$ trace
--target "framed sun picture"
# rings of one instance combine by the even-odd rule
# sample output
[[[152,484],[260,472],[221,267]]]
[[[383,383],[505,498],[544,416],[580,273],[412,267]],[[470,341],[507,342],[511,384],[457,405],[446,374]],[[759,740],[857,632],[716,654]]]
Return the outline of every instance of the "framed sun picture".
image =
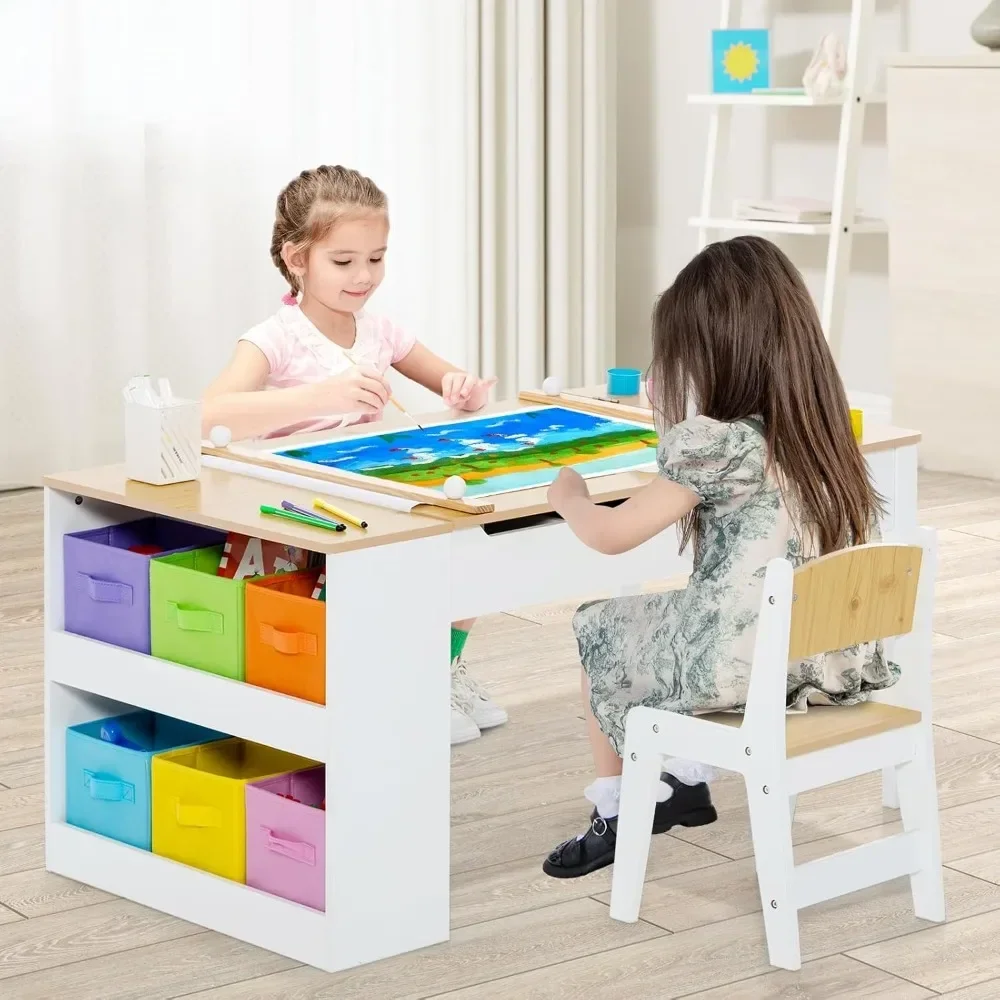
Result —
[[[765,29],[720,29],[712,31],[712,67],[713,89],[714,93],[749,93],[770,87],[770,66],[769,31]]]

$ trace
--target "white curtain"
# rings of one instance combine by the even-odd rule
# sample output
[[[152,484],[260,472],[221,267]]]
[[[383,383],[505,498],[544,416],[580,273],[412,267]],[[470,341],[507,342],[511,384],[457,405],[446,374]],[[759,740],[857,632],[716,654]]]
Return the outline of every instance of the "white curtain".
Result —
[[[36,483],[43,473],[122,459],[120,386],[133,374],[167,375],[179,394],[199,394],[230,353],[237,335],[275,310],[284,289],[268,255],[274,201],[282,185],[304,167],[343,162],[371,174],[389,195],[393,230],[386,281],[372,305],[411,327],[426,344],[460,364],[465,363],[478,265],[468,257],[468,205],[475,202],[466,156],[469,109],[466,0],[59,0],[5,0],[0,9],[0,487]]]
[[[470,206],[470,240],[478,252],[480,278],[477,326],[468,353],[483,373],[500,376],[500,396],[511,397],[521,388],[537,388],[546,375],[558,375],[567,386],[599,381],[614,354],[615,176],[615,0],[470,0],[469,45],[471,51],[469,89],[479,93],[478,116],[473,116],[468,129],[470,174],[478,174],[478,201]]]

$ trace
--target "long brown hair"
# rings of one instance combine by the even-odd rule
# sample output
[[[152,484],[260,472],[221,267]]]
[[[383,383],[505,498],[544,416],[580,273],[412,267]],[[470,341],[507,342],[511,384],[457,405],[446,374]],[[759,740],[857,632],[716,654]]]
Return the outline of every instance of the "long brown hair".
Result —
[[[763,422],[770,469],[777,468],[782,489],[797,505],[804,523],[814,528],[822,554],[866,541],[884,504],[872,485],[866,464],[853,435],[845,390],[822,330],[814,304],[797,269],[776,245],[759,237],[743,236],[707,246],[687,265],[658,300],[653,316],[652,403],[662,428],[684,420],[692,407],[697,413],[726,423],[755,417]],[[682,531],[686,540],[694,525],[690,518]]]

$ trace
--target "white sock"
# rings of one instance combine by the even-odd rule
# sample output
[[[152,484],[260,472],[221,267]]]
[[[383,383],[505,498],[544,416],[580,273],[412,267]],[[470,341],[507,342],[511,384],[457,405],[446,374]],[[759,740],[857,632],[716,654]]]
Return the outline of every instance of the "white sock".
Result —
[[[597,809],[598,815],[605,819],[610,819],[618,815],[621,790],[621,776],[599,777],[584,790],[584,795]],[[656,802],[662,802],[667,800],[673,795],[673,789],[665,782],[660,780],[657,787]]]
[[[594,780],[584,791],[585,798],[593,804],[602,818],[609,819],[618,815],[622,776],[618,776],[600,777]]]
[[[717,772],[713,767],[701,763],[678,758],[668,758],[663,765],[663,770],[672,775],[685,784],[692,785],[711,782],[717,777]]]

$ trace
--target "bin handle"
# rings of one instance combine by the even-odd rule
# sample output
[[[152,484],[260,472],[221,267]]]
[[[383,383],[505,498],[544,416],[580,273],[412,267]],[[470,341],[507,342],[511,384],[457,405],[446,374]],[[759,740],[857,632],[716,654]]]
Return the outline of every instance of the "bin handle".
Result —
[[[174,612],[177,627],[183,631],[210,633],[218,635],[224,634],[224,615],[220,612],[212,611],[192,605],[188,605],[177,602],[167,602],[167,606]]]
[[[175,817],[178,825],[187,827],[216,828],[221,826],[221,815],[218,808],[188,804],[177,800],[175,804]]]
[[[316,656],[318,649],[318,643],[316,634],[304,632],[283,630],[266,623],[261,623],[259,633],[261,642],[273,648],[279,653],[286,655],[303,655]]]
[[[135,803],[135,788],[133,784],[111,776],[105,776],[89,770],[84,770],[84,784],[91,798],[102,801]]]
[[[304,841],[284,838],[276,834],[272,828],[262,826],[261,829],[265,836],[267,850],[296,862],[312,866],[316,866],[316,849],[314,845]]]
[[[127,606],[133,606],[133,589],[131,585],[115,581],[101,579],[78,570],[80,576],[86,581],[86,592],[90,599],[99,603],[119,604]]]

